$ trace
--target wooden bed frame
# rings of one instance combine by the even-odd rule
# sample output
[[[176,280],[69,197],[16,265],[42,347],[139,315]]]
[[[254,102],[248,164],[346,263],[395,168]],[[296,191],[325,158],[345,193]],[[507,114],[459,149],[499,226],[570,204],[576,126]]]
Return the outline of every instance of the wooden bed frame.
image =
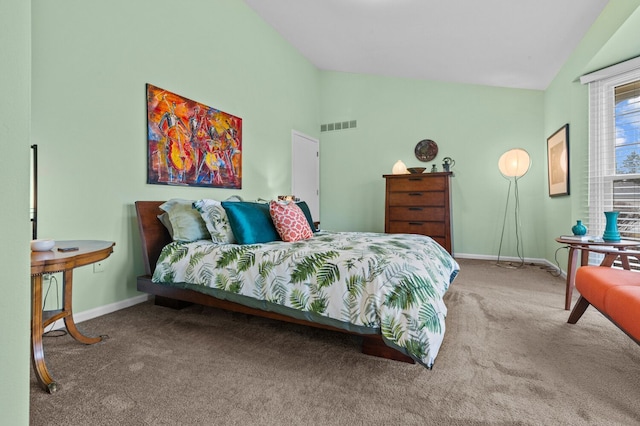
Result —
[[[168,232],[157,216],[164,212],[158,208],[165,201],[135,201],[138,226],[140,234],[145,270],[145,275],[137,277],[137,290],[154,295],[156,304],[177,309],[181,308],[193,303],[267,318],[355,335],[362,336],[362,352],[366,354],[389,359],[411,363],[416,363],[412,358],[386,345],[380,334],[362,334],[304,320],[298,319],[274,312],[264,311],[228,301],[223,300],[191,290],[170,287],[153,283],[151,279],[156,264],[163,247],[172,241]]]

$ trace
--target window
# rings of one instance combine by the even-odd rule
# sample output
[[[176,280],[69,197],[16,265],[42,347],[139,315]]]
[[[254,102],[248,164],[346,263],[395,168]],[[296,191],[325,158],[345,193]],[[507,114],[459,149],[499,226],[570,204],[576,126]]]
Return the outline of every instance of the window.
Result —
[[[589,188],[589,215],[588,226],[591,234],[600,235],[604,232],[605,220],[603,212],[612,210],[619,211],[618,228],[623,239],[640,239],[640,57],[582,77],[581,82],[589,84],[590,101]]]
[[[623,238],[630,239],[640,239],[640,80],[615,87],[615,126],[616,132],[615,155],[615,177],[613,181],[613,210],[620,212],[619,221],[619,230]]]

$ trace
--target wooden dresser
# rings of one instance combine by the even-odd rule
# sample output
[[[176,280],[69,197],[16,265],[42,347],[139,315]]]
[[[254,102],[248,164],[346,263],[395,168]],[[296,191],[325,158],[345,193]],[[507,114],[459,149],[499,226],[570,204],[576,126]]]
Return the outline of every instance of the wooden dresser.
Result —
[[[386,180],[385,213],[385,233],[409,233],[426,235],[431,237],[445,248],[449,253],[453,254],[452,245],[451,203],[450,182],[452,172],[440,172],[436,173],[390,175],[382,175]]]

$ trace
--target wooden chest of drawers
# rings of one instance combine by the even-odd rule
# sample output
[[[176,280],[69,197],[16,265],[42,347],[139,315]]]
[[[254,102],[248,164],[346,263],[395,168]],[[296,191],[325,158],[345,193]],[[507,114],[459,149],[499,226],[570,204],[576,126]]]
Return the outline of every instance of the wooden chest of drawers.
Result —
[[[398,175],[383,175],[386,180],[385,233],[410,233],[427,235],[431,237],[445,248],[448,252],[452,253],[451,205],[450,184],[451,172],[441,173],[408,174]]]

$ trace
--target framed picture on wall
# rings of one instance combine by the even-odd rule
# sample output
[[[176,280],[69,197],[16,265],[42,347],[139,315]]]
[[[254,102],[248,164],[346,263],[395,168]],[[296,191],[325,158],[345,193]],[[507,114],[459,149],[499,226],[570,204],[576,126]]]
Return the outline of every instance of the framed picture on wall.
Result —
[[[561,196],[570,194],[569,176],[569,124],[566,124],[550,136],[547,140],[548,170],[548,180],[549,196]]]
[[[147,146],[148,152],[147,168],[148,184],[196,186],[242,189],[242,119],[214,108],[152,85],[147,83]]]

